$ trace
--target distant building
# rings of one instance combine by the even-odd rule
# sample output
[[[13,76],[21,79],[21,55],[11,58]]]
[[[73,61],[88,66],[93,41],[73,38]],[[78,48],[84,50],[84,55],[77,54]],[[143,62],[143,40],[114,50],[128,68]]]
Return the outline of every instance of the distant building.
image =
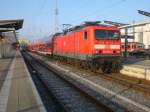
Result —
[[[139,42],[144,44],[146,49],[150,49],[150,21],[146,22],[136,23],[135,24],[123,26],[124,27],[120,27],[121,33],[123,35],[125,35],[125,29],[127,29],[127,34],[134,37],[133,39],[128,39],[129,42]],[[122,42],[124,42],[124,39],[122,39]]]
[[[20,38],[19,41],[20,45],[21,45],[25,46],[29,44],[30,42],[28,39],[24,38]]]

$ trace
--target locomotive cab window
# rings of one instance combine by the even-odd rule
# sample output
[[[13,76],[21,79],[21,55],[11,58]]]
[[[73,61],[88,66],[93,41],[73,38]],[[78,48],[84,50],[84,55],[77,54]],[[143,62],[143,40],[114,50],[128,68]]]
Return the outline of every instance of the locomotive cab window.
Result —
[[[87,32],[84,32],[84,40],[87,40]]]
[[[104,30],[95,30],[94,33],[96,39],[117,39],[121,36],[120,35],[118,31]]]

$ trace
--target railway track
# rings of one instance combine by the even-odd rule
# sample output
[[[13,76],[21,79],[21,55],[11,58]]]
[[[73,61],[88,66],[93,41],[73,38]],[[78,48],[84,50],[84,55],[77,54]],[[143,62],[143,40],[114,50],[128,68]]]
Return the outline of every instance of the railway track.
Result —
[[[85,73],[90,73],[91,76],[95,76],[99,78],[104,78],[102,79],[108,80],[112,82],[114,82],[118,84],[120,84],[128,88],[130,88],[142,93],[146,95],[150,95],[150,82],[143,79],[140,79],[131,77],[125,76],[119,73],[116,73],[106,74],[98,72],[93,72],[88,70],[84,70],[80,69]]]
[[[104,79],[107,80],[120,84],[126,87],[131,88],[142,93],[146,95],[150,95],[150,82],[143,79],[134,78],[122,75],[123,74],[118,73],[114,73],[108,74],[98,72],[100,71],[94,72],[93,71],[86,69],[84,69],[80,67],[76,67],[73,65],[72,65],[62,62],[59,63],[69,66],[70,66],[76,69],[79,69],[80,72],[82,72],[82,74],[87,74],[88,72],[91,76],[95,76],[99,78],[99,77]],[[40,56],[42,56],[49,59],[49,58],[43,55]]]
[[[83,86],[84,89],[81,88],[81,84],[79,87],[79,84],[75,83],[76,82],[72,83],[73,82],[72,80],[67,78],[68,77],[63,77],[59,74],[48,67],[43,63],[40,61],[25,53],[23,53],[23,55],[26,61],[30,71],[32,71],[32,74],[34,74],[32,77],[34,81],[36,86],[38,86],[37,88],[40,92],[40,93],[44,94],[43,96],[47,98],[42,98],[43,100],[50,99],[51,102],[49,104],[49,100],[45,101],[45,103],[43,104],[47,105],[47,110],[50,111],[51,109],[52,103],[53,105],[53,110],[56,112],[60,112],[60,110],[63,112],[113,112],[113,111],[117,112],[117,111],[121,112],[125,112],[126,110],[118,106],[118,110],[114,110],[106,105],[105,105],[91,95],[92,94],[96,94],[92,91],[88,90],[88,92],[84,90],[86,88],[84,87]],[[90,93],[92,93],[91,94],[87,94]],[[51,95],[52,97],[52,98],[50,97]],[[45,89],[40,89],[43,88]]]
[[[127,87],[130,88],[134,89],[134,90],[142,92],[143,94],[150,95],[150,83],[147,81],[141,79],[133,78],[127,76],[123,76],[120,74],[110,74],[112,75],[104,76],[100,76],[106,79],[117,83]]]

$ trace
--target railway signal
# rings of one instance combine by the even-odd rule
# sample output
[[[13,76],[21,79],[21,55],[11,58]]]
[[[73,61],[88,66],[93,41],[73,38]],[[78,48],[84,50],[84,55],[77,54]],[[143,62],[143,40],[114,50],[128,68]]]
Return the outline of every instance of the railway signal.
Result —
[[[142,11],[143,10],[138,10],[138,13],[145,16],[150,17],[150,12]]]

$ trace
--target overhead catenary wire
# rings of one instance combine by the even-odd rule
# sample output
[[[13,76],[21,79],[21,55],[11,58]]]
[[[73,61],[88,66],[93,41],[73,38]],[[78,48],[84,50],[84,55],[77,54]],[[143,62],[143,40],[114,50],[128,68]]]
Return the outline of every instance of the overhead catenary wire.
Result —
[[[102,8],[101,8],[89,13],[90,14],[85,15],[74,20],[72,20],[68,23],[74,24],[73,25],[78,22],[81,21],[83,21],[83,19],[87,18],[92,15],[101,14],[104,12],[105,12],[121,4],[127,0],[118,0],[114,2],[113,3],[106,6]],[[54,4],[55,2],[54,6],[55,4],[54,12],[55,10],[54,14],[55,14],[53,26],[54,30],[55,33],[60,30],[59,22],[57,21],[59,21],[58,16],[59,16],[58,5],[58,0],[53,0],[55,1]],[[45,7],[47,0],[43,0],[43,2],[41,6],[40,5],[41,8],[39,9],[43,10]],[[37,16],[38,16],[38,17],[34,19],[38,19],[40,17],[39,14],[39,12]],[[45,12],[41,13],[40,14],[40,15],[44,13]]]
[[[107,6],[102,8],[103,9],[98,9],[90,13],[85,16],[79,17],[78,19],[70,21],[70,23],[75,23],[82,19],[83,18],[90,17],[88,16],[96,15],[98,11],[98,14],[102,14],[101,13],[109,10],[113,8],[118,5],[122,4],[124,2],[128,0],[119,0]]]

